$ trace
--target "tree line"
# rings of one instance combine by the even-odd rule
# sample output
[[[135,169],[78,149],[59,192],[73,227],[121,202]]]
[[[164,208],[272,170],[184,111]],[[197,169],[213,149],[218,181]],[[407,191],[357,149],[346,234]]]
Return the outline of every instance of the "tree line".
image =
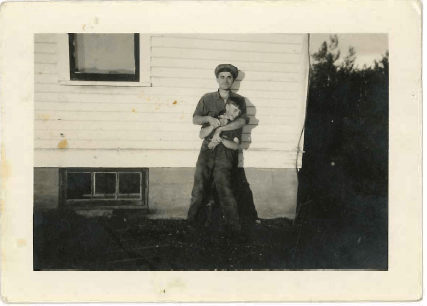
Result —
[[[386,206],[388,189],[388,149],[389,141],[388,137],[389,91],[389,55],[388,51],[370,67],[365,66],[361,68],[354,65],[357,55],[354,48],[350,47],[346,55],[342,57],[339,47],[339,41],[338,36],[332,35],[328,42],[324,42],[316,53],[311,56],[308,99],[305,132],[303,166],[299,175],[300,183],[299,202],[310,201],[322,198],[326,198],[341,205],[347,199],[362,196],[372,196]]]

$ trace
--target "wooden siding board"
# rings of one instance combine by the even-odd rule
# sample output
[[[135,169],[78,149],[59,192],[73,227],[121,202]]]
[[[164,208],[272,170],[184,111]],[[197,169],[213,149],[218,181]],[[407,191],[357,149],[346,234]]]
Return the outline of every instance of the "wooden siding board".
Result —
[[[57,84],[58,82],[58,78],[57,74],[35,74],[35,76],[34,80],[35,84]]]
[[[190,67],[194,69],[203,69],[210,70],[214,78],[214,68],[222,62],[217,60],[207,59],[188,59],[166,58],[153,57],[151,67],[157,67],[186,68]],[[265,63],[252,61],[250,62],[244,62],[237,60],[233,61],[233,63],[236,66],[241,70],[246,71],[273,72],[299,72],[299,63]]]
[[[266,43],[289,44],[302,44],[302,39],[301,35],[297,34],[234,34],[173,34],[160,34],[154,36],[167,37],[185,38],[200,39],[207,39],[227,41],[251,42]]]
[[[46,84],[35,84],[35,97],[41,101],[59,101],[66,102],[70,101],[99,102],[115,102],[120,103],[126,101],[128,103],[157,100],[157,102],[170,100],[173,102],[185,101],[189,99],[196,105],[199,100],[205,93],[215,91],[215,89],[203,89],[156,87],[142,88],[137,89],[133,88],[110,89],[108,93],[103,87],[97,90],[92,87],[80,86],[66,86]],[[297,101],[298,92],[282,92],[245,90],[245,96],[249,104],[253,101],[268,101],[275,104],[276,106],[289,100]],[[234,92],[243,93],[240,91],[234,90]]]
[[[278,53],[282,54],[291,53],[301,53],[301,44],[288,44],[266,43],[249,42],[229,41],[224,44],[224,40],[219,40],[195,38],[184,38],[162,37],[152,37],[152,47],[165,47],[174,48],[195,49],[210,50],[233,51],[251,52],[270,53]]]
[[[61,167],[156,167],[194,167],[199,153],[199,150],[177,150],[173,151],[169,150],[103,150],[97,149],[75,150],[39,149],[35,151],[35,167],[52,167],[52,165],[58,165]],[[239,166],[260,168],[274,168],[295,168],[295,152],[274,151],[248,150],[243,153]]]
[[[200,127],[192,125],[191,122],[178,122],[173,125],[155,122],[122,122],[100,121],[76,121],[54,120],[35,120],[35,130],[49,130],[53,131],[57,130],[62,131],[71,130],[114,131],[114,130],[121,131],[154,131],[177,132],[184,132],[186,131],[195,133],[199,132]],[[281,121],[279,125],[246,125],[243,129],[243,133],[249,133],[253,130],[261,134],[278,133],[282,133],[286,134],[295,132],[295,127],[291,125],[284,125]]]
[[[55,131],[47,130],[37,130],[36,135],[36,139],[43,140],[61,140],[65,139],[70,140],[119,140],[127,141],[144,140],[174,140],[181,139],[187,141],[199,140],[196,133],[184,132],[162,132],[158,131],[146,133],[142,133],[139,131],[79,131],[69,130],[61,132],[62,130]]]
[[[34,35],[34,39],[35,43],[56,43],[56,35],[58,34],[52,34],[38,33]]]
[[[34,57],[35,64],[52,64],[57,63],[57,54],[40,53],[36,53],[35,52]]]
[[[175,106],[171,100],[166,103],[147,103],[143,102],[139,103],[100,103],[76,102],[72,103],[68,102],[37,102],[34,107],[37,112],[65,111],[98,112],[98,111],[107,112],[156,113],[168,113],[193,114],[195,106],[194,100],[189,103],[177,103]],[[294,105],[290,105],[283,103],[278,107],[270,107],[257,102],[258,107],[251,106],[247,106],[247,112],[249,115],[268,116],[272,114],[280,116],[294,116],[297,109]]]
[[[142,113],[134,112],[105,112],[97,111],[99,112],[63,111],[50,112],[40,111],[35,111],[35,120],[45,120],[56,121],[60,120],[80,122],[81,121],[94,121],[119,122],[123,121],[128,122],[157,122],[166,124],[169,123],[179,123],[183,122],[192,124],[192,114],[172,113],[150,113],[140,112]],[[257,125],[260,121],[264,125],[277,125],[278,121],[287,125],[292,125],[296,123],[295,115],[288,113],[282,116],[270,115],[266,116],[252,115],[248,115],[251,124]]]
[[[161,106],[166,106],[170,107],[176,100],[176,105],[190,105],[193,107],[193,111],[201,96],[197,95],[190,96],[170,95],[166,93],[163,95],[157,94],[155,95],[151,94],[146,96],[144,95],[102,95],[102,96],[95,94],[79,94],[67,93],[63,94],[57,93],[35,93],[35,98],[38,103],[44,103],[49,102],[67,105],[68,104],[75,104],[86,105],[95,104],[114,105],[118,106],[132,104],[136,106],[144,106],[151,107],[152,105]],[[288,93],[281,99],[276,99],[256,98],[252,100],[247,99],[247,106],[279,108],[293,108],[297,102],[297,100],[288,97],[289,93]]]
[[[41,53],[52,54],[56,54],[57,52],[57,47],[56,43],[37,43],[37,41],[34,45],[35,54],[36,53]]]
[[[271,53],[266,56],[265,53],[247,52],[229,51],[205,50],[172,48],[156,47],[152,47],[152,57],[179,58],[203,59],[225,61],[235,61],[235,60],[248,62],[281,63],[299,63],[299,54],[279,54]]]
[[[137,95],[142,99],[149,99],[151,95],[172,95],[177,97],[192,95],[197,98],[197,102],[206,92],[214,92],[218,88],[212,86],[211,88],[198,88],[162,87],[123,87],[89,86],[67,86],[51,84],[35,84],[35,93],[59,93],[88,94],[96,94],[103,100],[108,98],[108,96],[115,95],[121,96],[123,97],[131,95]],[[254,90],[248,89],[244,91],[244,96],[249,100],[257,98],[270,99],[297,99],[299,94],[295,91],[274,91]],[[232,90],[238,92],[243,95],[243,91]]]
[[[34,70],[35,74],[57,74],[57,68],[56,64],[35,64],[34,66]]]
[[[36,130],[35,137],[36,140],[55,140],[60,141],[66,139],[67,141],[82,140],[106,140],[113,141],[117,140],[128,141],[150,140],[159,141],[176,141],[177,139],[185,141],[201,141],[198,136],[198,130],[187,132],[167,132],[155,131],[146,133],[138,131],[98,131],[58,130]],[[246,133],[242,134],[242,141],[249,142],[275,142],[296,144],[291,134],[279,133],[282,131],[278,131],[277,133],[264,134],[254,133]]]
[[[199,150],[201,145],[201,141],[187,141],[183,140],[175,141],[163,141],[143,140],[133,141],[117,140],[113,141],[103,140],[67,140],[68,144],[67,149],[132,149],[153,150],[157,149],[164,150]],[[251,150],[282,151],[289,151],[296,147],[295,145],[287,143],[267,142],[258,142],[254,143],[248,142],[242,142],[241,148],[246,149],[251,148]],[[55,140],[39,140],[35,139],[34,145],[36,149],[58,149],[58,145],[59,141]]]
[[[243,92],[243,91],[251,89],[266,92],[264,91],[287,92],[294,92],[298,90],[298,82],[278,82],[246,81],[234,81],[232,88]],[[152,82],[153,86],[165,87],[200,88],[204,88],[208,89],[215,88],[216,81],[214,80],[195,79],[175,78],[164,78],[152,77]]]
[[[199,79],[207,79],[211,81],[215,77],[212,69],[203,69],[181,68],[153,67],[150,74],[154,77],[165,77]],[[285,82],[298,82],[298,74],[294,73],[272,72],[267,72],[245,71],[244,74],[241,70],[237,79],[237,81],[262,81]]]

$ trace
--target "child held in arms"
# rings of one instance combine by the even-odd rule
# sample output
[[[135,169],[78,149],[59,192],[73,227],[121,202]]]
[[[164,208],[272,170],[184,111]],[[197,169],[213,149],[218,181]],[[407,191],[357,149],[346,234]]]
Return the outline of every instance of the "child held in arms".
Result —
[[[199,136],[201,139],[205,139],[203,146],[207,145],[208,149],[213,149],[221,143],[227,148],[233,150],[238,150],[242,133],[242,129],[235,130],[229,131],[223,131],[221,134],[221,142],[213,142],[212,140],[215,130],[215,128],[208,123],[207,123],[202,126]],[[229,97],[225,107],[225,111],[221,111],[218,116],[220,122],[220,126],[224,126],[235,119],[240,116],[241,112],[242,104],[241,98],[235,97]]]

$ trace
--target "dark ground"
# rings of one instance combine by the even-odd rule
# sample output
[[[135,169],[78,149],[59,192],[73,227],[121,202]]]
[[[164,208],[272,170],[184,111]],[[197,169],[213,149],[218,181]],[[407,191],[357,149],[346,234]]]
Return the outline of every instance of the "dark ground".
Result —
[[[387,269],[387,240],[384,232],[369,223],[359,219],[351,221],[355,216],[347,216],[346,221],[335,219],[322,219],[310,220],[309,215],[315,213],[312,208],[301,209],[301,215],[295,223],[286,219],[260,220],[250,229],[245,229],[245,239],[233,240],[216,231],[203,230],[192,233],[188,231],[184,220],[149,220],[136,213],[118,213],[108,216],[87,218],[68,211],[34,212],[34,270],[66,269],[89,270],[194,270],[297,269]]]

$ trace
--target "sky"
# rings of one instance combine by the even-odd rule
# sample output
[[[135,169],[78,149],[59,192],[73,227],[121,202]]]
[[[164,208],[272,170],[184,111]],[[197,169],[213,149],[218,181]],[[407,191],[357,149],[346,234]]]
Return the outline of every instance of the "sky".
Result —
[[[348,54],[348,50],[350,46],[354,47],[356,54],[355,66],[362,68],[365,63],[367,67],[374,65],[374,60],[380,59],[388,49],[388,34],[338,34],[337,32],[339,42],[338,47],[341,52],[341,58],[344,58]],[[322,34],[311,33],[310,36],[310,53],[311,55],[319,50],[323,42],[325,41],[329,42],[329,37],[334,33]]]

